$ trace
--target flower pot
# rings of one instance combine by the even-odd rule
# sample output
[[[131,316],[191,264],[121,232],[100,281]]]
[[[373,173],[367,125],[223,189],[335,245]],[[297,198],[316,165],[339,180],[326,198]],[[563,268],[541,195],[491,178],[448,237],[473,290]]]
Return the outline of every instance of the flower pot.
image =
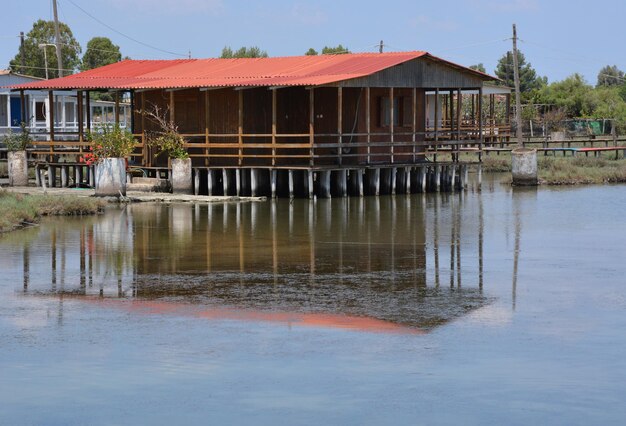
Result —
[[[176,194],[193,194],[192,167],[191,158],[185,159],[171,159],[171,166],[172,169],[170,179],[172,187],[172,192]]]
[[[103,158],[95,165],[95,196],[113,196],[118,197],[126,195],[126,162],[124,158]]]
[[[28,179],[27,156],[26,151],[22,150],[23,151],[12,151],[8,152],[8,164],[9,186],[28,186]]]
[[[513,185],[524,186],[538,185],[537,164],[537,152],[535,149],[523,148],[517,148],[511,151],[512,161],[512,177]]]

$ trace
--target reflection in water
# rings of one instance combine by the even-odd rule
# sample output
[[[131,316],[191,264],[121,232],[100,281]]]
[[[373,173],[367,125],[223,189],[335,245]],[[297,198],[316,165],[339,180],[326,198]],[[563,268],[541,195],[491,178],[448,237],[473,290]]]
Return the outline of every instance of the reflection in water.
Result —
[[[488,303],[482,292],[482,204],[474,218],[475,206],[466,206],[464,197],[443,195],[355,198],[311,201],[306,200],[200,205],[185,204],[161,205],[139,204],[109,211],[102,218],[51,221],[23,246],[24,272],[24,291],[32,294],[70,296],[86,301],[105,300],[111,305],[131,310],[144,305],[144,311],[209,318],[272,321],[292,324],[326,326],[376,331],[429,330]],[[478,245],[478,267],[462,263],[461,252],[475,253]],[[440,270],[443,245],[449,245],[449,272]],[[440,287],[440,275],[445,272],[450,273],[450,287]],[[32,278],[34,268],[41,272],[36,280]]]

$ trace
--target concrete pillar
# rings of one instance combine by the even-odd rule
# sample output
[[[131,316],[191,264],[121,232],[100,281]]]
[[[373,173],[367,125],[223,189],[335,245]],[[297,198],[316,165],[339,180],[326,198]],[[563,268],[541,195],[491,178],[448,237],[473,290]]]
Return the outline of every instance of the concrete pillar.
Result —
[[[435,166],[435,180],[436,190],[437,192],[441,191],[441,174],[442,176],[441,170],[441,166]]]
[[[478,178],[478,189],[480,190],[482,186],[482,166],[480,163],[478,166],[478,172],[477,170]]]
[[[7,161],[8,165],[9,185],[12,186],[28,186],[27,156],[26,151],[10,151],[7,155],[8,159]]]
[[[380,193],[380,175],[381,171],[378,167],[374,169],[369,169],[367,175],[367,182],[368,190],[370,194],[378,196]]]
[[[194,194],[192,168],[192,163],[190,157],[185,159],[171,159],[171,173],[170,180],[172,187],[172,192],[176,194]]]
[[[331,171],[327,170],[319,171],[320,180],[319,178],[319,192],[320,192],[319,196],[325,198],[331,198]]]
[[[35,173],[36,185],[37,187],[41,186],[41,177],[39,165],[36,165],[35,168]]]
[[[276,198],[277,186],[277,170],[273,169],[270,172],[270,178],[271,196],[272,198]]]
[[[425,167],[421,167],[420,170],[421,185],[421,189],[422,193],[425,193],[427,190],[427,170]]]
[[[357,177],[358,193],[360,197],[363,197],[364,195],[363,180],[364,170],[362,169],[358,169],[357,172]]]
[[[251,194],[253,197],[258,196],[259,190],[259,181],[260,175],[259,177],[260,170],[258,169],[251,169],[250,172],[250,184]]]
[[[467,190],[468,188],[468,182],[469,174],[468,169],[469,169],[468,165],[466,165],[464,166],[463,183],[463,189]]]
[[[538,185],[537,164],[537,152],[535,149],[523,148],[518,148],[511,151],[512,163],[512,169],[513,185],[527,186]]]
[[[104,158],[97,163],[95,173],[95,195],[100,196],[112,196],[117,197],[126,195],[126,163],[124,158]]]

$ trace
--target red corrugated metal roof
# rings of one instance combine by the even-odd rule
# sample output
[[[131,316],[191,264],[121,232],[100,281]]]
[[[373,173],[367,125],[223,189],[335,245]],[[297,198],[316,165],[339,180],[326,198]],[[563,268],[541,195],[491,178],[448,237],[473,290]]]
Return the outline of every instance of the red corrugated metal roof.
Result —
[[[393,66],[424,56],[442,61],[422,51],[412,52],[374,53],[261,58],[219,59],[147,60],[128,60],[61,78],[13,86],[13,89],[151,89],[176,88],[269,86],[317,86],[367,76]],[[447,62],[452,66],[457,67],[487,79],[493,79],[493,77]]]

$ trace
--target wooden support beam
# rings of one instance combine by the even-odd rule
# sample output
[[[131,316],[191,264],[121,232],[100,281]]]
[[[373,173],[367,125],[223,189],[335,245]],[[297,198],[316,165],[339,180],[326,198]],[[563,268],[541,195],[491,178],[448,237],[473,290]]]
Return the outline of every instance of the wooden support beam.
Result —
[[[205,166],[209,166],[210,162],[209,156],[210,152],[209,144],[210,142],[210,104],[209,91],[204,91],[205,109],[205,143],[207,146],[205,149],[205,156],[206,154],[205,162]]]
[[[83,91],[78,89],[77,94],[77,118],[78,130],[79,142],[83,142],[84,138],[84,125],[83,121],[84,117],[83,98]],[[82,152],[82,145],[79,150]]]
[[[479,139],[479,162],[483,161],[482,160],[482,155],[484,139],[483,136],[483,122],[482,107],[483,89],[484,88],[480,87],[478,97],[478,117]]]
[[[169,119],[170,123],[175,123],[175,92],[171,91],[169,93]]]
[[[238,91],[238,146],[239,144],[238,153],[238,165],[241,166],[243,162],[243,91]]]
[[[339,146],[338,147],[339,165],[342,165],[342,158],[343,150],[342,143],[343,137],[342,139],[343,123],[343,91],[341,85],[337,89],[337,131],[338,137],[337,142]]]
[[[88,131],[91,131],[91,116],[90,97],[90,93],[89,91],[85,91],[85,100],[86,106],[85,104],[86,118],[86,127]]]
[[[390,106],[390,144],[391,142],[390,151],[390,161],[393,165],[394,161],[394,122],[395,118],[394,103],[395,105],[394,98],[394,88],[390,86],[389,90]]]
[[[50,141],[54,141],[55,136],[54,132],[55,118],[55,110],[54,95],[52,90],[51,89],[48,93],[49,112],[50,134]],[[51,144],[50,148],[51,152],[53,149],[52,145]]]
[[[144,163],[147,167],[152,165],[152,161],[149,147],[147,146],[146,133],[146,97],[144,91],[141,94],[141,133],[142,131],[141,139],[143,148],[144,158]]]
[[[412,150],[413,154],[412,159],[414,164],[416,161],[416,142],[417,120],[417,89],[412,87]]]
[[[309,146],[310,144],[309,153],[309,165],[312,166],[314,165],[314,117],[315,119],[314,112],[314,95],[315,89],[311,88],[309,91]]]
[[[462,115],[462,93],[460,88],[458,88],[457,91],[457,96],[456,119],[456,132],[457,130],[456,140],[459,141],[461,140]],[[459,146],[457,143],[457,148],[458,150]]]
[[[371,138],[371,108],[370,91],[370,87],[365,87],[366,93],[366,131],[367,153],[366,164],[370,164],[370,154],[371,146],[370,148]]]
[[[24,90],[20,90],[20,103],[21,121],[27,123],[30,127],[30,120],[27,120],[26,103],[26,99],[25,95]],[[13,123],[9,123],[9,126],[13,125]],[[17,123],[18,125],[22,123]],[[9,116],[9,120],[10,122],[10,118]]]
[[[276,165],[276,145],[277,123],[277,89],[272,89],[272,122],[271,126],[272,136],[271,142],[272,144],[272,152],[271,165],[274,166]]]
[[[436,143],[438,140],[439,117],[439,90],[437,87],[435,90],[435,102],[434,109],[435,107],[434,116],[434,132],[435,134],[434,137]]]
[[[120,98],[119,91],[115,91],[115,95],[114,100],[115,98],[114,110],[115,118],[114,116],[115,123],[118,127],[120,123],[119,119],[120,111]]]

